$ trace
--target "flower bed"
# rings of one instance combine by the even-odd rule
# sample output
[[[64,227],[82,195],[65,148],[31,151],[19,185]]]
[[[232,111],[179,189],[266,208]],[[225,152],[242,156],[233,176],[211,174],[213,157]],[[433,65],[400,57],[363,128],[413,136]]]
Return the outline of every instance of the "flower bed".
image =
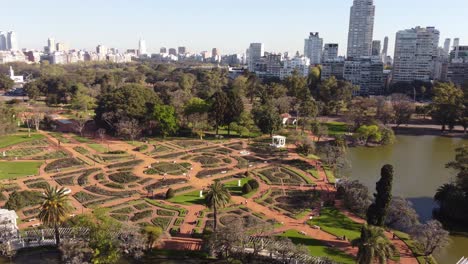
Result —
[[[39,182],[32,183],[27,185],[28,188],[33,189],[45,189],[49,187],[50,186],[47,182],[43,181],[37,181]]]
[[[134,182],[140,179],[140,178],[134,175],[133,173],[129,172],[117,172],[119,173],[115,173],[108,176],[110,180],[111,180],[117,183],[124,184]]]
[[[124,222],[128,221],[129,217],[128,215],[118,214],[110,214],[111,217],[119,221]]]
[[[6,150],[5,149],[6,157],[3,157],[2,155],[1,159],[8,158],[17,157],[21,158],[22,157],[26,157],[35,155],[40,153],[44,151],[46,149],[40,148],[16,148],[18,149]]]
[[[177,175],[181,175],[188,172],[188,169],[192,167],[193,166],[189,163],[180,163],[182,164],[174,163],[163,162],[159,163],[156,163],[152,164],[152,168],[149,169],[144,171],[145,174],[153,175],[156,174],[163,174],[168,173],[166,174],[177,176]]]
[[[173,141],[172,143],[180,147],[185,148],[193,147],[203,145],[207,143],[205,141],[187,140],[179,140],[177,141]]]
[[[34,157],[32,158],[35,160],[39,160],[56,159],[61,159],[66,158],[70,156],[67,152],[63,151],[54,151],[40,156]]]
[[[81,203],[83,203],[94,200],[101,198],[101,196],[94,195],[83,191],[80,191],[80,192],[73,194],[73,197]]]
[[[184,218],[177,218],[174,223],[174,226],[181,226],[183,224],[184,220]]]
[[[172,153],[164,155],[156,156],[153,158],[160,159],[172,159],[176,158],[185,154],[185,152],[175,152],[177,153]]]
[[[137,191],[123,191],[117,192],[105,190],[100,188],[96,186],[89,186],[84,188],[86,190],[93,193],[106,196],[123,197],[129,197],[133,195],[137,194]]]
[[[124,162],[112,164],[107,166],[107,168],[111,169],[116,168],[129,167],[133,167],[142,163],[144,161],[142,160],[134,160],[130,161]]]
[[[197,173],[196,177],[199,178],[206,178],[214,176],[223,172],[223,171],[227,171],[230,169],[226,168],[219,168],[221,169],[204,170],[201,171]]]
[[[202,156],[198,156],[192,159],[192,161],[200,163],[202,166],[203,167],[212,167],[224,162],[219,159],[218,158],[206,155],[200,155]]]
[[[152,219],[151,223],[152,222],[155,225],[160,227],[164,230],[168,230],[167,229],[170,224],[172,220],[172,218],[168,217],[159,217]]]
[[[84,164],[82,161],[75,158],[64,158],[66,159],[62,159],[56,160],[50,163],[46,166],[44,170],[47,172],[53,171],[54,170],[68,168],[81,165],[85,165]]]
[[[128,214],[133,212],[135,210],[131,207],[123,207],[125,208],[121,208],[113,211],[110,213],[121,214]]]
[[[135,222],[146,218],[151,216],[152,214],[152,210],[145,210],[147,211],[138,212],[133,215],[130,219],[132,222]]]
[[[149,191],[149,190],[160,189],[166,188],[172,185],[181,184],[187,183],[187,180],[183,179],[167,179],[165,180],[160,180],[153,184],[146,186],[145,185],[145,189]]]
[[[289,168],[285,167],[277,167],[273,168],[269,168],[261,170],[255,172],[261,177],[268,183],[279,185],[282,184],[292,185],[299,184],[314,184],[310,179],[308,182],[306,176],[302,176],[297,172]]]
[[[54,177],[53,179],[60,185],[65,186],[74,186],[75,184],[74,182],[75,176],[70,176],[66,177],[58,178]]]
[[[121,184],[112,182],[110,182],[106,184],[103,185],[106,187],[114,189],[118,189],[122,190],[125,189],[125,186]]]
[[[16,211],[26,207],[32,206],[40,204],[42,200],[41,199],[42,195],[41,192],[33,191],[22,191],[16,192],[16,191],[11,194],[10,194],[9,198],[4,207],[5,208],[10,210],[14,210]]]
[[[178,207],[164,204],[154,200],[148,199],[146,199],[144,200],[151,204],[157,207],[169,210],[177,211],[178,212],[180,217],[182,217],[186,216],[187,212],[187,210],[183,208]]]
[[[137,204],[132,207],[136,208],[138,210],[142,210],[150,207],[148,204],[144,203],[139,203],[141,204]]]
[[[98,168],[95,168],[84,171],[78,178],[77,181],[80,186],[84,186],[88,184],[88,177],[92,174],[101,170]]]
[[[86,148],[79,146],[72,148],[77,152],[83,155],[85,155],[89,154],[89,152]]]
[[[40,210],[40,208],[34,208],[32,209],[24,210],[23,213],[26,217],[35,216],[39,214]]]
[[[173,216],[177,213],[176,212],[167,210],[160,209],[159,208],[156,212],[158,216]]]

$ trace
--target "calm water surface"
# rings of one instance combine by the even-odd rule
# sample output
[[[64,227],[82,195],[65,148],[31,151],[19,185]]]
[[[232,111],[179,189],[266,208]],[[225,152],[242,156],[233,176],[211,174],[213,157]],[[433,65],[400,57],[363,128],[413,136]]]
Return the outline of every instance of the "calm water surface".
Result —
[[[375,148],[368,148],[362,147],[349,149],[348,157],[352,165],[349,173],[351,179],[357,179],[369,187],[371,191],[375,191],[375,184],[378,180],[380,176],[380,170],[383,165],[390,164],[394,165],[395,171],[393,189],[393,194],[407,198],[412,202],[420,217],[422,222],[431,218],[432,210],[435,206],[432,198],[437,188],[441,185],[454,179],[455,173],[445,168],[445,164],[454,159],[454,149],[464,144],[468,144],[468,140],[447,138],[434,136],[397,136],[397,141],[394,145],[390,146]],[[438,253],[436,257],[440,264],[450,264],[455,263],[463,256],[468,256],[468,237],[452,236],[452,243],[446,250]]]

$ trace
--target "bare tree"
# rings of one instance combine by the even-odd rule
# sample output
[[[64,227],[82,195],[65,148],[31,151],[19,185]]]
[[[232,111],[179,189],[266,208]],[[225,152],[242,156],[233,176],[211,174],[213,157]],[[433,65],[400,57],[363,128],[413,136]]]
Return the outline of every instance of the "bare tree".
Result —
[[[116,128],[117,128],[117,132],[120,136],[128,138],[133,141],[141,134],[142,130],[142,129],[139,123],[136,119],[131,119],[127,120],[121,120],[117,123]]]
[[[96,133],[97,133],[98,137],[99,137],[101,142],[104,140],[106,133],[106,129],[102,128],[99,128]]]
[[[389,207],[388,213],[386,219],[386,226],[402,231],[406,232],[415,225],[419,224],[418,217],[417,213],[413,207],[411,202],[401,197],[393,197]]]
[[[398,127],[402,124],[407,124],[410,120],[412,115],[415,111],[415,106],[414,102],[412,102],[410,98],[405,95],[401,94],[394,94],[391,99],[393,108],[394,110],[394,119],[397,126]]]
[[[80,136],[83,136],[83,132],[85,128],[88,121],[87,119],[81,117],[74,120],[73,126],[76,132],[80,134]]]
[[[427,263],[429,263],[428,260],[429,256],[433,254],[434,252],[443,248],[449,244],[449,232],[443,229],[442,225],[439,221],[435,220],[431,220],[425,224],[421,224],[414,227],[411,232],[412,237],[420,244],[423,254],[426,258]]]
[[[38,112],[31,115],[32,124],[34,125],[36,131],[39,131],[40,129],[40,124],[41,122],[44,118],[44,113],[40,112]]]

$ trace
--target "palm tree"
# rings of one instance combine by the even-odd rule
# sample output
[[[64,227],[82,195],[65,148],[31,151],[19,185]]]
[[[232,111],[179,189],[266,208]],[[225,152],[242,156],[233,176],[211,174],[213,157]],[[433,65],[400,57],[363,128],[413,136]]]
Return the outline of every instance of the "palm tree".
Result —
[[[215,181],[212,185],[209,186],[208,191],[205,197],[205,202],[207,206],[208,207],[213,209],[214,221],[214,226],[213,224],[214,231],[216,231],[217,225],[217,210],[226,206],[230,201],[231,196],[229,192],[225,186],[221,183],[219,181]]]
[[[43,224],[54,228],[55,232],[55,236],[56,244],[59,245],[60,243],[59,226],[65,219],[67,214],[70,210],[69,202],[69,198],[67,194],[65,194],[66,190],[64,187],[60,188],[48,186],[43,194],[42,198],[43,202],[40,210],[39,217]]]
[[[352,245],[358,247],[359,249],[357,257],[357,263],[362,264],[369,264],[374,263],[374,259],[378,261],[378,263],[383,264],[387,263],[387,259],[393,256],[396,250],[394,246],[385,236],[383,228],[377,227],[364,225],[361,229],[361,237],[357,239],[353,240]]]

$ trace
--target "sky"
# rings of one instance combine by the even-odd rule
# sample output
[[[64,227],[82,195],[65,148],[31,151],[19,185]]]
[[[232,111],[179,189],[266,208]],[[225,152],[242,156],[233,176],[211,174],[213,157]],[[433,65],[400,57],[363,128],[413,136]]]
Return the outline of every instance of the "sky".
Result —
[[[222,54],[237,53],[244,53],[250,42],[263,42],[267,52],[303,52],[304,40],[312,32],[319,32],[325,43],[340,43],[340,55],[345,55],[349,22],[349,13],[353,0],[182,0],[0,0],[1,11],[0,20],[0,30],[6,31],[15,30],[20,48],[41,49],[46,45],[48,37],[54,37],[57,42],[67,43],[70,48],[93,50],[100,44],[121,49],[137,48],[139,38],[146,39],[148,52],[159,52],[160,47],[171,47],[186,46],[191,53],[218,48]],[[396,31],[417,26],[434,26],[441,31],[441,47],[445,38],[460,37],[460,44],[468,44],[468,31],[466,27],[468,11],[468,0],[450,0],[446,2],[438,0],[375,0],[376,10],[374,39],[383,41],[384,36],[390,36],[389,55],[392,55]]]

